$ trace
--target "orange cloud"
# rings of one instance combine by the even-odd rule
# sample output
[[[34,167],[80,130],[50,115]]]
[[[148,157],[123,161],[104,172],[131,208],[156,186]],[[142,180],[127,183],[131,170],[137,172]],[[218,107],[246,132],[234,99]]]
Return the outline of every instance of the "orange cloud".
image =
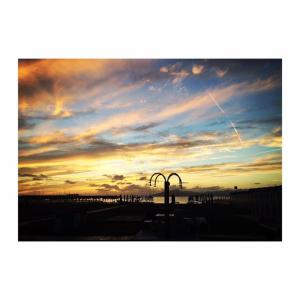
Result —
[[[63,141],[67,140],[67,138],[65,134],[61,131],[56,131],[54,132],[49,134],[45,134],[40,136],[34,136],[30,138],[29,138],[28,142],[31,144],[46,144],[55,143],[59,143]]]
[[[123,85],[122,81],[118,75],[129,68],[142,67],[147,66],[151,60],[142,60],[132,61],[128,60],[66,59],[48,59],[46,60],[34,60],[30,63],[25,60],[19,60],[18,76],[19,80],[19,109],[23,114],[26,110],[37,109],[42,111],[46,110],[45,106],[54,108],[53,113],[58,116],[68,116],[72,113],[66,109],[65,105],[77,101],[94,97],[114,97],[118,94],[127,92],[144,84],[143,80],[130,84]],[[59,106],[64,107],[66,112],[59,111]],[[88,104],[93,106],[93,103]]]
[[[201,75],[199,74],[203,73],[204,70],[204,66],[202,65],[194,65],[192,68],[192,73],[195,75]]]

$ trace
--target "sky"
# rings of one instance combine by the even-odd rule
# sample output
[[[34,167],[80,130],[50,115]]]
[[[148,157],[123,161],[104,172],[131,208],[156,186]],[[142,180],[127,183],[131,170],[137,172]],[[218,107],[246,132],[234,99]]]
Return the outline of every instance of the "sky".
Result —
[[[178,59],[124,59],[118,60],[84,59],[19,59],[18,68],[19,100],[18,112],[19,162],[19,194],[67,194],[71,193],[92,194],[144,194],[154,191],[149,186],[149,179],[153,172],[161,172],[166,175],[176,171],[182,179],[184,189],[195,191],[232,189],[235,185],[239,188],[254,188],[281,185],[282,181],[282,69],[281,60],[254,60],[226,59],[222,60]],[[177,177],[171,177],[171,188],[178,188]],[[162,181],[158,181],[157,191],[162,187]]]

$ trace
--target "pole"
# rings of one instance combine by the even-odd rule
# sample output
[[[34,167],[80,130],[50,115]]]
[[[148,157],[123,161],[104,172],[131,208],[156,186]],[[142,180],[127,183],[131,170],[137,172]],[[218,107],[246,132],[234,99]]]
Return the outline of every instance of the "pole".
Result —
[[[170,184],[169,181],[166,181],[165,184],[164,195],[165,193],[165,217],[166,233],[166,238],[168,241],[169,237],[169,226],[170,228],[169,221],[169,188]]]
[[[169,188],[170,184],[167,180],[165,183],[164,193],[165,201],[165,206],[167,209],[169,202]]]

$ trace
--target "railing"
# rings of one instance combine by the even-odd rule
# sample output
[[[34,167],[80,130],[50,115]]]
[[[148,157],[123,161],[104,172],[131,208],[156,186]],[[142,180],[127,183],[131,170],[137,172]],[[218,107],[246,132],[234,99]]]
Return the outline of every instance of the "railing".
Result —
[[[80,195],[74,194],[72,195],[44,195],[46,196],[39,195],[23,196],[19,196],[20,203],[33,202],[39,202],[44,201],[54,203],[96,203],[100,202],[107,203],[130,203],[149,202],[153,201],[153,196],[137,195]]]
[[[237,192],[230,194],[231,200],[231,206],[242,214],[250,215],[255,217],[262,218],[273,218],[281,221],[282,207],[282,187],[280,186],[278,187],[266,188],[256,189],[252,189],[245,191]]]

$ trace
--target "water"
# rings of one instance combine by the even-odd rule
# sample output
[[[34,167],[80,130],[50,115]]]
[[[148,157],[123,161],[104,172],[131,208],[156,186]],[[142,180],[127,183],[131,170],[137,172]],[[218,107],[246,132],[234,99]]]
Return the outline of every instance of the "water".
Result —
[[[186,204],[188,201],[188,197],[186,196],[179,196],[175,197],[175,202],[181,204]],[[164,203],[164,197],[154,197],[153,200],[154,203]],[[169,201],[170,204],[172,200],[170,196]]]

